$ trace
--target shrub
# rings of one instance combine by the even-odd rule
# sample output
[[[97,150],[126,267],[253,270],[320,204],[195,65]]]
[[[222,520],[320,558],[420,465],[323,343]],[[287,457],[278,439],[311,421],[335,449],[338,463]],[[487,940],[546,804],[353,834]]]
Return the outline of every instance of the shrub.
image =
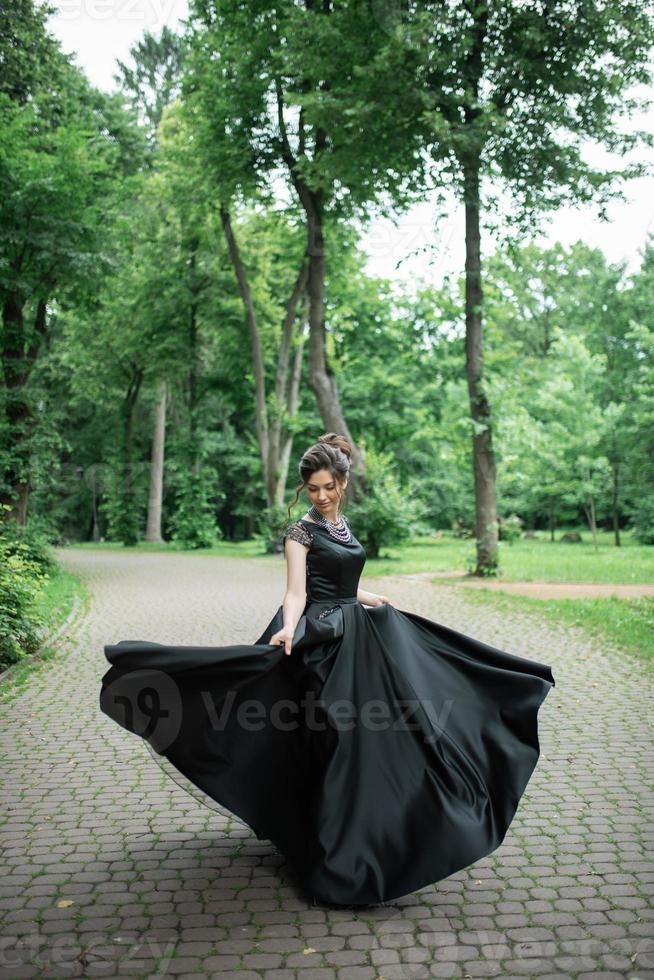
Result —
[[[508,542],[512,542],[520,538],[524,522],[517,514],[511,514],[499,520],[499,540]]]
[[[654,493],[642,498],[632,509],[633,537],[641,544],[650,545],[654,544]]]
[[[0,535],[3,542],[5,556],[16,555],[33,564],[43,573],[48,573],[54,571],[56,567],[56,560],[50,543],[53,538],[53,531],[47,522],[42,518],[32,517],[26,525],[20,525],[16,521],[5,519],[0,525]],[[6,510],[10,509],[3,505]]]
[[[32,653],[39,647],[43,635],[45,624],[38,610],[38,601],[48,577],[47,569],[51,568],[51,560],[38,531],[28,529],[18,530],[13,521],[4,520],[0,526],[0,669],[4,669]]]
[[[280,506],[265,507],[257,516],[257,531],[262,540],[266,552],[274,554],[283,552],[282,536],[287,525],[292,522],[293,518],[289,521],[286,507]]]
[[[356,537],[363,545],[369,559],[378,557],[382,548],[404,541],[414,533],[423,516],[418,501],[408,496],[397,479],[392,455],[367,448],[365,458],[366,491],[347,505],[346,511]]]
[[[215,477],[211,472],[204,470],[198,474],[180,468],[176,476],[176,493],[175,508],[169,522],[173,541],[185,548],[194,549],[210,548],[223,538],[223,534],[216,521],[212,499],[220,499],[220,492],[215,489]]]

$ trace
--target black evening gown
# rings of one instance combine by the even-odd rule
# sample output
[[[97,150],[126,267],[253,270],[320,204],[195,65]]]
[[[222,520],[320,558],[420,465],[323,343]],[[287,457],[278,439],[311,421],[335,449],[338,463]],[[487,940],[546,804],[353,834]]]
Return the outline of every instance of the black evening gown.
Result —
[[[337,542],[323,526],[303,519],[288,527],[285,534],[307,543],[307,603],[295,631],[291,655],[267,641],[283,624],[281,605],[255,643],[218,646],[174,646],[140,640],[124,640],[103,649],[111,666],[101,682],[100,709],[123,727],[146,739],[152,750],[211,799],[242,819],[260,839],[272,841],[296,872],[298,883],[316,900],[343,905],[366,905],[392,900],[448,876],[494,851],[502,842],[539,757],[538,709],[555,683],[549,666],[513,655],[391,604],[368,608],[357,601],[358,582],[367,557],[360,541]]]

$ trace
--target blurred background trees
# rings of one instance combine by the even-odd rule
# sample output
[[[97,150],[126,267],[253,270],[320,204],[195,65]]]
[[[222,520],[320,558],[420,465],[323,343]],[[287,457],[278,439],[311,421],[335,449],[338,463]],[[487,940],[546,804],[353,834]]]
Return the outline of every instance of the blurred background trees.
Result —
[[[310,5],[196,1],[185,37],[146,35],[116,72],[120,90],[110,95],[93,88],[47,33],[43,8],[25,0],[13,5],[0,35],[3,75],[0,87],[0,289],[1,293],[0,500],[16,527],[38,518],[54,541],[168,541],[194,548],[257,536],[274,551],[296,483],[296,460],[321,432],[334,427],[352,435],[363,494],[350,500],[358,532],[370,555],[412,533],[454,528],[477,541],[477,575],[496,569],[494,542],[513,526],[549,532],[571,525],[611,529],[616,547],[628,527],[644,543],[654,544],[654,240],[645,244],[639,269],[630,273],[588,245],[537,247],[538,212],[576,198],[604,201],[638,166],[619,174],[592,172],[574,156],[578,141],[591,135],[613,149],[621,146],[613,123],[631,107],[626,87],[645,78],[649,12],[639,4],[628,42],[610,32],[628,18],[631,4],[606,4],[593,60],[575,32],[538,18],[514,30],[524,5],[507,3],[482,23],[477,7],[456,5],[472,43],[429,59],[436,23],[420,18],[393,24],[359,17],[356,5]],[[393,215],[435,189],[459,186],[472,226],[495,221],[494,181],[523,187],[522,212],[512,239],[497,234],[490,254],[469,258],[459,278],[403,287],[368,274],[360,234],[374,208]],[[559,37],[558,91],[566,93],[567,109],[538,87],[551,61],[553,37]],[[507,146],[527,113],[542,130],[524,131],[519,156],[507,159]],[[564,154],[551,135],[558,124],[576,136]],[[474,43],[490,53],[482,73],[474,61]],[[601,55],[613,60],[604,80],[595,73]],[[439,5],[451,34],[455,6]],[[529,76],[507,72],[518,63],[531,66]]]

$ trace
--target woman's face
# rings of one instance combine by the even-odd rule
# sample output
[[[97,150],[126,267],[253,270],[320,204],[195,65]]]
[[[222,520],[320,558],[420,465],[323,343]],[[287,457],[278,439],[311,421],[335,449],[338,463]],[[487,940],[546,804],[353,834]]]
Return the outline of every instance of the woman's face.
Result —
[[[344,489],[347,485],[347,478],[340,484],[328,469],[322,469],[313,473],[306,484],[308,495],[311,502],[323,514],[332,514],[337,510],[339,502],[339,488]]]

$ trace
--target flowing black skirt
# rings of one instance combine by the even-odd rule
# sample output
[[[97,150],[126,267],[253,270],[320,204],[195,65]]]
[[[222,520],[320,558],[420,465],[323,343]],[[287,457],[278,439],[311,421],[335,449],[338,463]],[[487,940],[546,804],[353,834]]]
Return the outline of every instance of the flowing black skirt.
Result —
[[[555,682],[549,666],[510,654],[390,604],[369,608],[349,599],[309,604],[296,629],[291,656],[266,641],[283,625],[281,606],[256,643],[215,647],[171,646],[134,639],[104,647],[111,667],[103,678],[99,706],[120,725],[145,738],[153,750],[209,797],[246,822],[260,839],[271,840],[290,862],[307,894],[321,901],[347,905],[366,905],[390,900],[447,877],[495,850],[502,842],[539,757],[538,709]]]

